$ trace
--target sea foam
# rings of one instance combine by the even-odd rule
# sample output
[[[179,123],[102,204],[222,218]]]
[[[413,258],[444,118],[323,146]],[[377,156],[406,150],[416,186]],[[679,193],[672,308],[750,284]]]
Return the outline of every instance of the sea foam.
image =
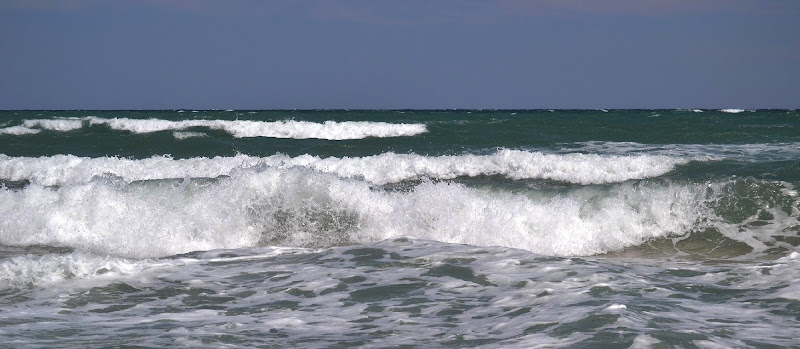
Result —
[[[309,155],[290,157],[280,154],[267,157],[257,157],[242,155],[227,157],[177,159],[161,156],[138,160],[115,158],[87,158],[70,155],[59,155],[37,158],[0,156],[0,178],[13,181],[26,180],[47,186],[87,182],[97,176],[113,175],[129,182],[133,181],[170,178],[213,178],[231,173],[239,169],[255,167],[273,167],[280,168],[303,167],[347,178],[363,179],[374,184],[384,184],[424,178],[449,179],[465,176],[500,175],[513,179],[546,179],[579,184],[593,184],[612,183],[660,176],[689,161],[685,158],[642,154],[628,155],[604,155],[573,153],[569,154],[548,154],[530,151],[502,149],[492,154],[486,155],[427,156],[412,154],[385,153],[366,157],[323,158]]]
[[[55,119],[41,119],[25,120],[22,125],[23,126],[29,128],[38,128],[55,131],[64,132],[76,130],[83,127],[83,120],[79,118],[57,118]]]
[[[96,180],[89,183],[49,188],[32,184],[20,190],[0,189],[0,215],[7,218],[0,222],[0,244],[8,246],[67,246],[83,251],[127,257],[158,257],[200,250],[261,246],[322,247],[381,240],[401,236],[412,236],[438,241],[486,246],[493,245],[520,248],[547,255],[585,255],[607,252],[639,244],[645,240],[690,230],[702,215],[704,187],[620,184],[612,188],[582,187],[568,193],[495,193],[451,183],[424,182],[409,192],[375,191],[368,184],[302,168],[282,169],[271,168],[261,171],[242,171],[230,177],[208,182],[155,181],[126,184],[111,180]]]
[[[200,132],[180,131],[174,131],[173,133],[173,137],[180,140],[197,137],[207,137],[208,135],[204,133]]]
[[[800,143],[771,143],[749,144],[647,144],[632,142],[609,142],[592,141],[579,143],[571,147],[563,147],[561,151],[570,152],[588,152],[609,155],[624,155],[647,154],[655,156],[663,156],[690,159],[698,161],[721,160],[730,160],[755,162],[793,160],[800,157]]]
[[[158,264],[145,260],[131,260],[117,257],[92,255],[79,252],[65,255],[49,254],[41,256],[30,255],[17,256],[0,262],[0,290],[10,287],[41,287],[72,280],[83,280],[97,278],[104,279],[135,274],[144,269]]]
[[[65,118],[25,120],[22,125],[7,127],[0,130],[0,134],[8,134],[17,135],[38,133],[41,129],[62,132],[76,130],[88,125],[104,125],[114,130],[125,131],[136,133],[149,133],[163,131],[180,131],[192,128],[207,128],[226,132],[237,138],[260,137],[306,139],[311,138],[333,140],[342,140],[361,139],[371,137],[389,137],[412,136],[427,132],[425,124],[411,124],[358,121],[326,121],[322,123],[290,120],[278,121],[228,120],[186,120],[176,121],[157,119],[105,118],[89,116],[81,118]]]
[[[280,168],[240,169],[216,180],[156,180],[127,183],[112,177],[99,177],[87,183],[48,187],[32,184],[19,189],[0,189],[0,245],[69,247],[98,254],[125,257],[158,257],[203,250],[265,246],[303,247],[314,248],[363,243],[405,236],[451,243],[520,248],[541,254],[558,256],[589,255],[618,251],[655,239],[686,237],[690,232],[711,230],[712,238],[744,244],[756,254],[779,247],[791,248],[780,235],[794,236],[799,214],[796,197],[788,195],[793,189],[785,183],[750,183],[737,180],[705,183],[629,182],[599,186],[581,186],[549,190],[535,189],[511,192],[469,187],[458,183],[424,181],[406,191],[381,190],[364,181],[348,179],[302,167]],[[752,195],[740,199],[737,193],[744,188],[754,191]],[[742,209],[756,205],[751,217]],[[678,241],[678,248],[694,243]]]
[[[736,114],[741,113],[745,111],[744,109],[729,108],[727,109],[721,109],[720,111],[725,113],[729,113]]]
[[[15,126],[8,127],[0,128],[0,135],[6,134],[7,135],[23,135],[36,134],[41,132],[41,130],[32,128],[26,127],[22,125]]]

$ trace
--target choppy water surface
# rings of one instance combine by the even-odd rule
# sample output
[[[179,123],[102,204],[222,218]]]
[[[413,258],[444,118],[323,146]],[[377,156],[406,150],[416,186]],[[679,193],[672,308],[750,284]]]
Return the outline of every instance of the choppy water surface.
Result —
[[[800,175],[800,113],[787,110],[615,110],[606,111],[126,111],[0,112],[0,293],[0,339],[14,347],[136,346],[241,347],[423,346],[446,347],[749,347],[796,346],[800,323],[798,188]]]

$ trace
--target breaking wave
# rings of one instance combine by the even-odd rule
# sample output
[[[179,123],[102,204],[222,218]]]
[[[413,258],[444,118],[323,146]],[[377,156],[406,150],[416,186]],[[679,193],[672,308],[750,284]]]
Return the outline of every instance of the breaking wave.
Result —
[[[306,139],[348,140],[372,137],[391,137],[412,136],[427,132],[425,124],[396,124],[379,122],[353,121],[338,122],[334,121],[326,121],[322,123],[290,120],[268,122],[264,121],[242,120],[187,120],[175,121],[156,119],[105,118],[89,116],[81,118],[66,118],[26,120],[20,125],[8,127],[0,129],[0,134],[21,135],[38,133],[44,130],[63,132],[71,131],[94,125],[104,125],[114,130],[136,133],[148,133],[164,131],[181,131],[194,128],[205,128],[224,131],[237,138],[260,137]]]
[[[256,157],[245,155],[227,157],[177,159],[161,156],[138,160],[111,157],[87,158],[70,155],[58,155],[46,157],[11,157],[0,154],[0,179],[12,181],[28,181],[46,186],[85,183],[98,176],[113,176],[128,182],[134,181],[170,178],[216,178],[243,169],[257,167],[285,168],[300,167],[337,175],[344,178],[363,179],[373,184],[384,184],[425,178],[450,179],[464,176],[501,175],[511,179],[545,179],[580,184],[597,184],[623,182],[628,180],[656,177],[672,171],[676,166],[689,162],[686,158],[641,154],[627,156],[572,153],[568,154],[549,154],[528,151],[503,149],[489,155],[466,155],[430,157],[421,155],[388,153],[364,157],[324,158],[308,155],[290,157],[280,154],[267,157]]]
[[[54,188],[31,184],[20,190],[0,188],[0,246],[65,246],[95,253],[127,257],[157,257],[202,250],[259,246],[322,247],[378,241],[403,235],[451,243],[519,248],[546,255],[590,255],[618,251],[656,239],[668,239],[698,230],[725,244],[732,241],[742,250],[764,252],[786,243],[775,234],[792,236],[798,223],[797,195],[788,184],[730,181],[700,183],[628,182],[607,186],[582,186],[564,190],[495,191],[478,189],[455,183],[425,181],[407,191],[377,190],[365,182],[343,178],[305,168],[268,168],[260,171],[244,170],[217,180],[167,180],[127,183],[111,180],[99,180]]]

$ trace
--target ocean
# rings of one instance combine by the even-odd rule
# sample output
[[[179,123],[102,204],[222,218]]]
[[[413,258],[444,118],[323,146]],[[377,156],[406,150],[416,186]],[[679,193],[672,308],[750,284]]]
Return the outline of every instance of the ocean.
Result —
[[[116,111],[0,111],[0,348],[138,347],[445,348],[625,347],[642,348],[800,347],[800,131],[800,110],[680,109],[674,110],[375,110],[243,111],[225,110]]]

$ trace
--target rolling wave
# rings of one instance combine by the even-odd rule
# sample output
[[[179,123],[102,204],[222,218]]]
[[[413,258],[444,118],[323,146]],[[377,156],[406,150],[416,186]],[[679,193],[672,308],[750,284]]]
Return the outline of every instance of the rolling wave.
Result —
[[[430,157],[421,155],[388,153],[364,157],[324,158],[308,155],[290,157],[280,154],[267,157],[256,157],[244,155],[227,157],[177,159],[161,156],[138,160],[111,157],[87,158],[70,155],[60,155],[45,157],[11,157],[0,154],[0,179],[12,181],[29,181],[46,186],[85,183],[98,176],[114,176],[128,182],[134,181],[170,178],[213,178],[230,174],[241,169],[257,167],[287,168],[302,167],[347,178],[363,179],[373,184],[384,184],[424,178],[448,179],[486,175],[500,175],[512,179],[545,179],[580,184],[594,184],[613,183],[660,176],[689,161],[684,158],[642,154],[628,156],[585,154],[549,154],[528,151],[503,149],[489,155],[463,155]]]
[[[133,257],[164,256],[192,251],[265,245],[278,246],[319,247],[374,241],[400,236],[412,236],[447,242],[515,247],[552,255],[577,255],[601,253],[640,243],[645,239],[688,230],[700,216],[697,192],[685,186],[641,187],[626,184],[611,192],[588,187],[568,195],[494,193],[471,188],[459,184],[424,182],[409,192],[375,191],[367,184],[305,169],[269,169],[262,171],[243,171],[231,177],[209,182],[150,181],[127,184],[111,181],[101,181],[51,188],[33,184],[21,190],[0,189],[0,215],[6,218],[0,224],[0,246],[67,246],[97,253]]]
[[[302,168],[242,170],[229,177],[211,181],[169,180],[126,183],[113,180],[99,180],[54,188],[31,184],[20,190],[0,188],[0,246],[65,246],[95,253],[127,257],[158,257],[200,250],[261,246],[320,247],[364,243],[402,236],[409,236],[451,243],[520,248],[541,254],[562,256],[599,254],[623,250],[655,239],[684,238],[691,232],[700,232],[699,238],[680,243],[691,249],[711,238],[723,245],[732,245],[742,253],[771,251],[787,241],[782,235],[793,236],[798,225],[797,194],[788,184],[731,180],[704,183],[628,182],[607,186],[583,186],[553,191],[532,190],[521,192],[483,190],[454,183],[424,181],[409,191],[375,190],[367,183]]]

